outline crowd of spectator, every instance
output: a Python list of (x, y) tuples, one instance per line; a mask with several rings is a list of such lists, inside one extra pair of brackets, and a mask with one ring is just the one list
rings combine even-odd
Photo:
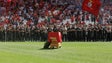
[(47, 33), (50, 31), (58, 31), (62, 32), (64, 42), (65, 41), (110, 41), (112, 40), (111, 35), (112, 37), (112, 1), (110, 0), (101, 0), (102, 4), (99, 15), (97, 18), (93, 15), (87, 12), (82, 11), (82, 4), (83, 0), (12, 0), (11, 2), (7, 2), (7, 0), (0, 0), (0, 37), (0, 41), (46, 41), (47, 39)]

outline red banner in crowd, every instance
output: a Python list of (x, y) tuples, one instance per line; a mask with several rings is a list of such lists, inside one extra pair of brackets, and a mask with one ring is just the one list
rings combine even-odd
[(51, 42), (52, 40), (56, 40), (58, 42), (62, 42), (62, 37), (61, 32), (49, 32), (48, 35), (48, 41)]
[(7, 2), (11, 2), (11, 0), (7, 0)]
[(82, 9), (85, 11), (87, 11), (91, 13), (96, 16), (98, 16), (101, 4), (100, 0), (84, 0), (82, 5)]

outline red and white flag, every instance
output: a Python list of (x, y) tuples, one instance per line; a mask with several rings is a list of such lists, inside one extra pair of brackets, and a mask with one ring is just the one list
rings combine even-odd
[(98, 16), (101, 5), (101, 4), (100, 0), (84, 0), (82, 6), (82, 10), (89, 12), (94, 15), (97, 16)]

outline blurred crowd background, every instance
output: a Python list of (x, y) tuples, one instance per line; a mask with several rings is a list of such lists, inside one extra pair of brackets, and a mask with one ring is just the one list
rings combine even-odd
[(47, 33), (50, 32), (55, 32), (59, 31), (62, 33), (63, 37), (63, 41), (111, 41), (112, 39), (112, 0), (101, 0), (102, 5), (100, 11), (98, 12), (100, 12), (98, 17), (96, 17), (88, 12), (82, 11), (82, 4), (83, 0), (13, 0), (10, 2), (9, 2), (6, 0), (0, 0), (0, 41), (46, 41), (47, 39)]

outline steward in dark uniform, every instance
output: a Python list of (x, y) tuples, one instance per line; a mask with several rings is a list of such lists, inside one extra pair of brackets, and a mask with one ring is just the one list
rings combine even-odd
[(67, 33), (68, 41), (72, 41), (73, 37), (72, 36), (72, 28), (69, 27), (67, 30)]
[(112, 40), (112, 23), (111, 25), (111, 42)]
[(81, 39), (81, 28), (79, 27), (76, 28), (77, 35), (75, 36), (77, 36), (76, 39), (78, 41), (82, 40)]
[(38, 33), (37, 36), (38, 36), (37, 39), (39, 42), (41, 39), (41, 33), (40, 35), (41, 31), (38, 27), (37, 32)]
[(40, 39), (40, 34), (39, 36), (40, 32), (39, 34), (40, 31), (38, 27), (36, 27), (35, 30), (35, 39), (34, 37), (35, 41), (39, 41)]
[(13, 26), (12, 33), (13, 31), (13, 41), (17, 41), (17, 26)]
[(107, 41), (111, 41), (111, 28), (109, 27), (107, 27), (107, 38), (106, 36)]
[(12, 25), (8, 25), (7, 29), (7, 33), (5, 38), (6, 38), (7, 41), (12, 41), (13, 37), (12, 32), (13, 34), (12, 29)]
[(26, 26), (25, 31), (25, 39), (26, 41), (30, 41), (31, 39), (31, 33), (30, 35), (31, 30), (29, 26)]
[(90, 28), (92, 27), (88, 28), (87, 40), (87, 41), (91, 41), (92, 39), (92, 28)]
[(97, 41), (101, 40), (100, 39), (100, 35), (99, 31), (100, 31), (99, 27), (97, 25), (97, 31), (96, 29), (97, 34), (96, 38), (97, 36)]
[(21, 25), (19, 30), (20, 32), (20, 41), (24, 41), (25, 37), (25, 32), (24, 34), (25, 30), (24, 32), (24, 27), (22, 26)]
[(19, 31), (20, 27), (21, 26), (17, 26), (16, 33), (17, 33), (16, 36), (16, 41), (20, 41), (20, 29)]
[(104, 41), (106, 41), (106, 28), (103, 28), (102, 31), (102, 36), (103, 34), (102, 39)]
[(44, 34), (42, 33), (44, 33), (42, 29), (41, 27), (40, 32), (40, 37), (41, 39), (39, 40), (44, 41), (43, 38)]
[(71, 41), (75, 41), (76, 37), (75, 32), (75, 28), (72, 24), (72, 27), (70, 31), (71, 31)]
[(3, 27), (1, 25), (0, 28), (0, 41), (4, 41), (5, 39), (4, 40), (5, 36), (5, 31)]
[(68, 27), (64, 26), (62, 28), (62, 34), (63, 36), (62, 37), (63, 41), (68, 41), (67, 36), (67, 28)]
[(97, 28), (94, 26), (93, 30), (94, 34), (93, 37), (93, 41), (96, 41), (97, 39), (97, 30), (96, 32)]
[(31, 41), (34, 41), (35, 35), (35, 26), (32, 26), (31, 29)]
[(0, 41), (2, 41), (3, 37), (3, 36), (2, 33), (3, 35), (2, 30), (3, 32), (1, 25), (0, 27)]
[(47, 32), (48, 34), (47, 28), (42, 29), (44, 30), (44, 34), (43, 39), (45, 42), (47, 39)]
[(83, 26), (82, 30), (81, 34), (82, 32), (82, 41), (86, 41), (86, 30)]

